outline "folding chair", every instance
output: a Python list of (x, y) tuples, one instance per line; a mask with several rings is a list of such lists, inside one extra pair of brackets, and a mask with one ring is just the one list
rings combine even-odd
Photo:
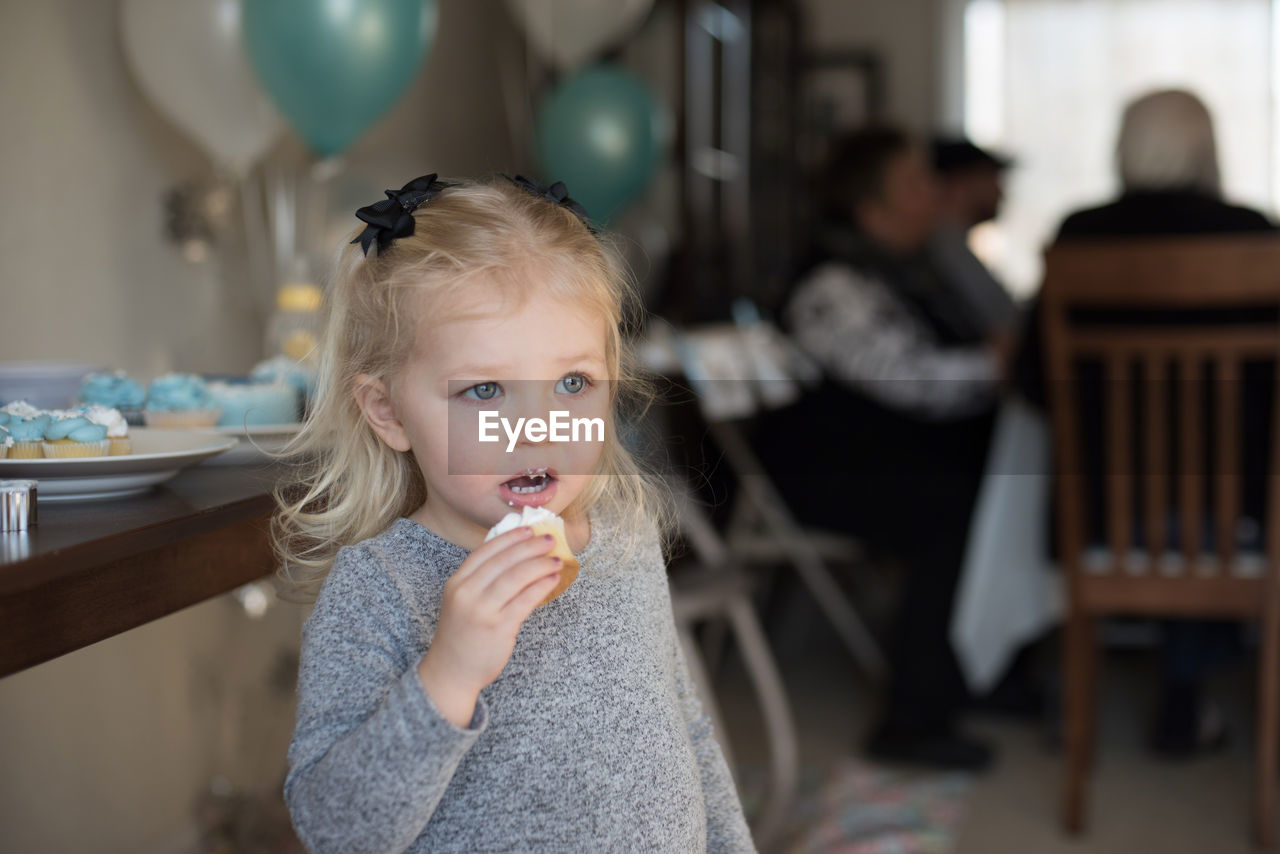
[(683, 483), (671, 484), (677, 498), (681, 532), (698, 560), (672, 580), (672, 597), (677, 629), (692, 675), (730, 767), (739, 776), (716, 695), (693, 630), (698, 622), (715, 619), (727, 619), (760, 705), (770, 752), (770, 787), (765, 805), (753, 823), (753, 834), (758, 847), (764, 849), (778, 836), (794, 799), (798, 774), (798, 748), (795, 728), (782, 679), (751, 600), (751, 584), (702, 508), (692, 501)]
[(791, 565), (862, 670), (875, 681), (883, 678), (887, 670), (883, 653), (859, 614), (832, 575), (829, 560), (856, 560), (862, 552), (856, 540), (802, 529), (743, 435), (742, 423), (760, 411), (793, 401), (799, 385), (814, 371), (801, 354), (772, 327), (753, 318), (735, 325), (714, 326), (674, 334), (675, 363), (666, 366), (669, 373), (677, 365), (697, 397), (702, 419), (722, 453), (722, 462), (739, 485), (739, 493), (726, 538), (728, 548), (741, 562)]

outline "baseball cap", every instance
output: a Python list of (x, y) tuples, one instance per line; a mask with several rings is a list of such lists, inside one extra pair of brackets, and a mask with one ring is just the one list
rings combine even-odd
[(958, 137), (935, 137), (930, 144), (933, 164), (936, 170), (942, 173), (956, 171), (976, 165), (989, 165), (1003, 171), (1013, 165), (1014, 160), (1006, 155), (995, 153), (979, 147), (967, 139)]

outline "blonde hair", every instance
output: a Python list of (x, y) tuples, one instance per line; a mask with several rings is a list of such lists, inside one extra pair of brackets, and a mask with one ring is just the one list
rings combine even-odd
[(1189, 92), (1181, 90), (1162, 90), (1137, 98), (1128, 104), (1124, 112), (1116, 150), (1117, 166), (1125, 190), (1195, 190), (1214, 196), (1221, 194), (1219, 169), (1212, 117), (1201, 100)]
[(672, 523), (671, 501), (660, 478), (644, 469), (619, 440), (616, 420), (621, 409), (640, 415), (653, 398), (652, 385), (638, 374), (624, 338), (638, 308), (630, 279), (601, 242), (573, 212), (521, 189), (504, 178), (457, 183), (414, 211), (415, 233), (395, 240), (382, 255), (372, 246), (366, 258), (358, 245), (346, 245), (340, 252), (327, 301), (328, 317), (321, 345), (316, 399), (301, 432), (285, 453), (296, 475), (277, 486), (272, 535), (282, 575), (294, 594), (306, 599), (317, 593), (340, 548), (379, 534), (395, 520), (416, 510), (429, 496), (412, 452), (397, 452), (385, 445), (365, 420), (352, 392), (359, 376), (368, 375), (386, 384), (404, 365), (413, 346), (417, 311), (445, 319), (452, 296), (480, 275), (512, 291), (528, 285), (520, 274), (535, 265), (541, 286), (557, 297), (573, 300), (607, 319), (606, 356), (612, 399), (602, 454), (588, 486), (565, 512), (567, 516), (599, 509), (618, 521), (637, 538), (655, 525), (664, 537)]

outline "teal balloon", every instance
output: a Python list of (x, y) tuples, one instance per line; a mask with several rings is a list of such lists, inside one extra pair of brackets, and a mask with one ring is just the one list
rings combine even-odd
[(662, 111), (646, 84), (636, 76), (618, 68), (599, 66), (578, 72), (562, 81), (540, 105), (536, 126), (539, 157), (545, 182), (564, 181), (572, 198), (581, 203), (594, 221), (605, 222), (645, 190), (662, 158)]
[(244, 0), (242, 16), (245, 45), (252, 65), (265, 90), (309, 147), (322, 156), (335, 155), (346, 149), (393, 106), (409, 85), (433, 43), (437, 19), (436, 0)]

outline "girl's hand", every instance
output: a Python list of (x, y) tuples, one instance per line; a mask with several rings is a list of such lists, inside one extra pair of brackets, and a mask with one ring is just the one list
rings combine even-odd
[(445, 584), (439, 621), (432, 644), (419, 666), (419, 677), (426, 691), (441, 713), (456, 726), (465, 727), (470, 723), (479, 691), (497, 678), (511, 656), (518, 631), (535, 607), (556, 586), (561, 559), (547, 556), (554, 543), (550, 535), (533, 536), (531, 528), (521, 527), (500, 535), (476, 548)]

